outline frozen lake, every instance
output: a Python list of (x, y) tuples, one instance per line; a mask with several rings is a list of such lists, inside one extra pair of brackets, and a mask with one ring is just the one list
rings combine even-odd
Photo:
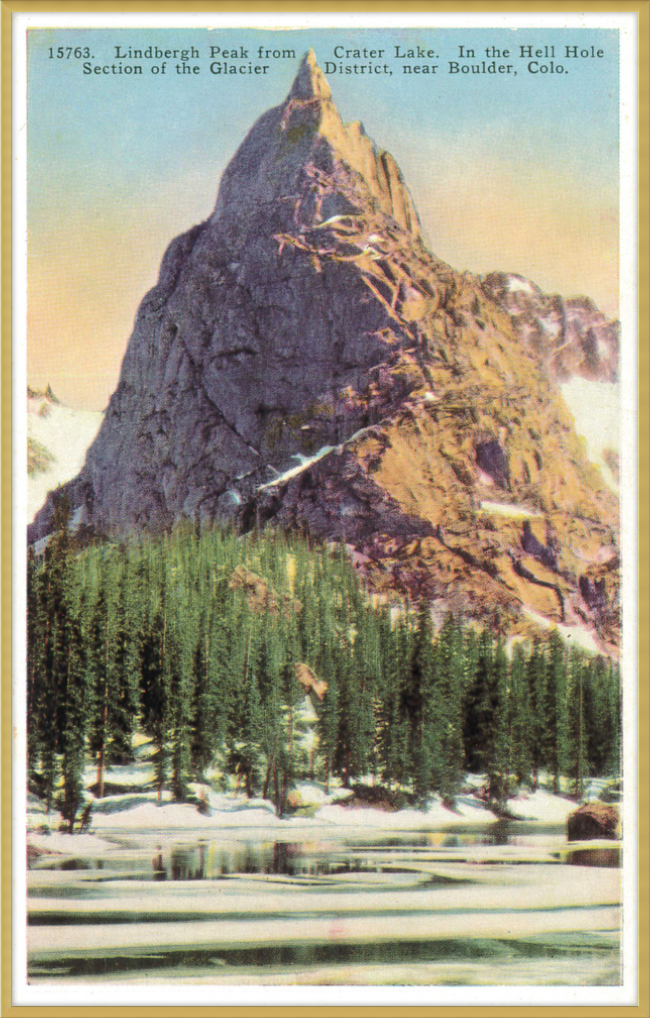
[(620, 982), (620, 873), (617, 847), (568, 855), (564, 826), (499, 821), (480, 829), (373, 832), (312, 827), (307, 831), (249, 828), (168, 832), (101, 830), (101, 838), (85, 837), (81, 851), (52, 852), (31, 853), (28, 876), (29, 982), (88, 982), (93, 981), (260, 984), (615, 985)]

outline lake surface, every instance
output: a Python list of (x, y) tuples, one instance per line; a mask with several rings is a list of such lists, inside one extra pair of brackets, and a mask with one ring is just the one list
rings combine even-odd
[(266, 841), (258, 829), (203, 833), (103, 832), (96, 853), (86, 847), (81, 855), (46, 852), (31, 860), (28, 875), (29, 982), (110, 981), (257, 984), (617, 985), (620, 981), (620, 877), (616, 850), (604, 854), (583, 849), (578, 857), (568, 856), (564, 830), (535, 824), (495, 823), (489, 829), (375, 834), (324, 829), (296, 833), (289, 822), (281, 837), (275, 829)]

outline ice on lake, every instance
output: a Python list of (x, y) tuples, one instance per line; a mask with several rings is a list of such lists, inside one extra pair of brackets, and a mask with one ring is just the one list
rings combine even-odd
[(572, 866), (563, 825), (509, 821), (450, 830), (390, 831), (341, 830), (318, 824), (303, 829), (287, 824), (285, 831), (213, 829), (204, 832), (116, 831), (87, 836), (81, 852), (74, 849), (78, 836), (56, 840), (56, 851), (37, 850), (28, 873), (28, 941), (30, 982), (95, 981), (252, 984), (611, 985), (620, 983), (620, 870), (610, 863), (589, 865), (589, 853)]

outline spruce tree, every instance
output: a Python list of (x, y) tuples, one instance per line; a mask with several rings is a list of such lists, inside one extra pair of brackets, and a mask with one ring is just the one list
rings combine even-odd
[(318, 716), (317, 729), (320, 749), (324, 759), (324, 786), (325, 794), (329, 795), (332, 765), (336, 749), (336, 743), (339, 724), (339, 703), (338, 680), (336, 667), (333, 662), (330, 667), (325, 669), (327, 688), (322, 702), (317, 710)]
[(407, 628), (402, 618), (392, 631), (389, 618), (383, 625), (382, 654), (384, 665), (384, 679), (379, 708), (379, 752), (382, 770), (382, 779), (390, 786), (394, 782), (400, 785), (406, 781), (409, 771), (410, 728), (406, 709), (407, 699), (404, 686), (408, 673), (409, 650)]
[(492, 689), (494, 646), (491, 634), (487, 629), (483, 629), (473, 651), (474, 667), (466, 688), (464, 715), (464, 747), (465, 767), (471, 772), (480, 773), (488, 770), (491, 748), (490, 744), (495, 720), (495, 707)]
[(26, 704), (28, 774), (36, 784), (42, 777), (38, 772), (41, 749), (41, 732), (40, 715), (45, 674), (45, 655), (49, 626), (44, 607), (44, 571), (36, 561), (30, 549), (28, 560), (27, 583), (27, 661)]
[(191, 756), (191, 707), (193, 699), (191, 657), (184, 647), (178, 634), (174, 632), (167, 642), (166, 663), (169, 670), (169, 692), (171, 779), (171, 788), (174, 801), (183, 802), (187, 798)]
[(85, 744), (87, 713), (87, 675), (82, 628), (79, 618), (71, 618), (68, 630), (66, 654), (66, 688), (65, 721), (62, 737), (62, 773), (64, 785), (61, 809), (61, 813), (68, 826), (69, 833), (73, 834), (76, 817), (83, 800), (83, 784), (85, 757)]
[(105, 773), (107, 750), (109, 739), (109, 708), (110, 698), (112, 638), (108, 600), (104, 579), (102, 577), (93, 607), (89, 634), (92, 690), (92, 715), (90, 725), (90, 749), (95, 756), (97, 765), (96, 794), (98, 798), (102, 798), (104, 794)]
[(573, 794), (577, 801), (581, 801), (583, 790), (583, 783), (586, 771), (586, 744), (584, 686), (584, 676), (585, 668), (583, 654), (574, 647), (570, 653), (569, 666), (569, 679), (567, 697), (567, 750), (566, 767), (568, 775), (573, 779)]
[(153, 740), (154, 750), (153, 760), (158, 794), (158, 802), (162, 801), (162, 792), (167, 779), (169, 752), (168, 742), (171, 727), (170, 676), (166, 635), (166, 614), (164, 603), (156, 611), (151, 621), (150, 625), (146, 625), (141, 636), (140, 663), (140, 696), (143, 730)]
[(59, 755), (63, 747), (63, 734), (66, 727), (66, 705), (68, 674), (68, 651), (71, 634), (73, 571), (69, 529), (70, 510), (67, 498), (63, 494), (56, 501), (53, 535), (45, 551), (43, 584), (41, 590), (41, 619), (45, 622), (42, 653), (38, 655), (38, 665), (42, 670), (40, 674), (38, 704), (38, 741), (41, 753), (42, 786), (48, 814), (51, 808), (59, 772)]
[(430, 608), (426, 599), (422, 598), (419, 606), (415, 636), (404, 688), (403, 710), (408, 721), (410, 733), (410, 767), (413, 790), (418, 799), (422, 802), (430, 791), (438, 785), (440, 761), (440, 732), (439, 728), (440, 708), (435, 681), (435, 663)]
[(210, 658), (209, 634), (201, 627), (198, 632), (192, 655), (192, 669), (193, 673), (190, 727), (190, 739), (191, 761), (195, 776), (198, 781), (203, 781), (206, 769), (212, 761), (217, 739), (215, 730), (214, 703), (215, 690), (209, 668)]
[(133, 759), (132, 741), (139, 709), (138, 670), (138, 653), (134, 638), (135, 620), (129, 601), (129, 576), (125, 572), (120, 581), (113, 613), (113, 633), (110, 650), (111, 668), (111, 678), (107, 718), (108, 760), (115, 764), (130, 763)]
[(446, 803), (453, 806), (462, 778), (463, 754), (463, 638), (462, 628), (456, 625), (453, 615), (449, 613), (437, 638), (435, 650), (435, 667), (437, 699), (439, 715), (440, 772), (439, 787), (440, 795)]
[(241, 726), (239, 750), (239, 767), (240, 773), (244, 778), (246, 795), (249, 799), (258, 791), (259, 770), (261, 755), (262, 725), (262, 712), (257, 678), (253, 670), (245, 680), (242, 697)]
[(509, 691), (508, 687), (509, 675), (509, 667), (503, 637), (498, 638), (489, 677), (489, 695), (491, 722), (487, 734), (487, 766), (489, 799), (497, 803), (499, 809), (503, 809), (510, 793), (510, 736), (508, 724), (509, 714)]
[(528, 694), (528, 686), (525, 650), (521, 643), (517, 642), (514, 646), (510, 670), (509, 721), (509, 734), (511, 768), (519, 786), (530, 780), (532, 748), (532, 722)]
[(526, 681), (528, 705), (530, 761), (533, 783), (533, 790), (537, 789), (539, 781), (539, 773), (545, 762), (545, 742), (546, 720), (545, 709), (546, 687), (546, 659), (540, 641), (535, 639), (526, 665)]
[(546, 736), (545, 740), (546, 756), (546, 765), (552, 776), (554, 793), (558, 794), (560, 790), (560, 778), (565, 768), (567, 733), (566, 692), (567, 682), (566, 653), (562, 638), (556, 629), (552, 631), (548, 645), (548, 663), (546, 675), (545, 710)]

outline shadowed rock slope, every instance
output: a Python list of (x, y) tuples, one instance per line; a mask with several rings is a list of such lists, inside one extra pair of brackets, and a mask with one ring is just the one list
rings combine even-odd
[[(212, 217), (172, 242), (163, 260), (158, 284), (144, 297), (102, 428), (68, 494), (79, 519), (106, 534), (168, 527), (180, 518), (233, 520), (243, 530), (267, 523), (305, 530), (319, 538), (345, 542), (372, 586), (388, 596), (396, 589), (484, 619), (497, 608), (510, 629), (523, 632), (552, 621), (592, 631), (603, 648), (618, 641), (618, 503), (585, 453), (555, 381), (577, 370), (591, 377), (612, 378), (618, 342), (617, 324), (607, 323), (588, 300), (580, 303), (581, 322), (568, 333), (566, 305), (517, 277), (496, 274), (483, 278), (455, 271), (426, 250), (411, 195), (393, 158), (370, 141), (360, 124), (343, 125), (325, 79), (309, 52), (285, 101), (258, 119), (224, 173)], [(53, 510), (50, 498), (30, 530), (31, 541), (49, 532)], [(590, 314), (599, 329), (584, 344)]]

